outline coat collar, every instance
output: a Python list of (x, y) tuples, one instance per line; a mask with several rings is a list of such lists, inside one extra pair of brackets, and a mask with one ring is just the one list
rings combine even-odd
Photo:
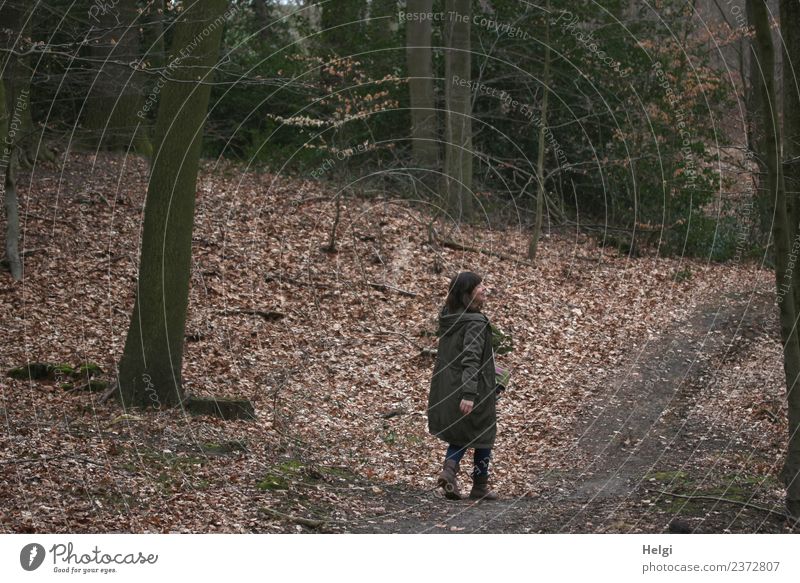
[(450, 312), (446, 304), (439, 313), (439, 335), (450, 334), (463, 325), (469, 322), (483, 322), (488, 323), (488, 318), (483, 314), (479, 312), (469, 312), (463, 311)]

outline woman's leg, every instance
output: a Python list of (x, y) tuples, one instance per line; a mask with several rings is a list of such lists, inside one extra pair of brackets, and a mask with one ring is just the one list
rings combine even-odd
[(445, 461), (449, 459), (453, 459), (458, 465), (465, 454), (467, 449), (466, 447), (450, 444), (446, 452)]
[(474, 467), (472, 475), (473, 483), (474, 484), (468, 498), (486, 500), (495, 500), (499, 497), (496, 492), (492, 491), (488, 488), (489, 471), (488, 470), (491, 457), (491, 448), (476, 448), (474, 452)]
[(464, 455), (466, 448), (461, 446), (451, 444), (448, 448), (446, 455), (442, 472), (439, 476), (437, 484), (444, 489), (446, 498), (457, 500), (461, 500), (461, 495), (458, 488), (457, 480), (458, 466), (461, 459)]
[(475, 448), (474, 453), (474, 463), (473, 476), (489, 476), (489, 465), (491, 458), (491, 448)]

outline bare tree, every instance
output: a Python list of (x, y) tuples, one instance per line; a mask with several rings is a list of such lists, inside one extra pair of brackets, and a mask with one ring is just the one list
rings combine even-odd
[(138, 283), (134, 308), (118, 373), (118, 395), (124, 406), (171, 406), (183, 402), (182, 363), (184, 332), (188, 299), (195, 198), (203, 129), (211, 87), (209, 81), (216, 63), (223, 29), (226, 0), (196, 0), (184, 7), (176, 22), (171, 54), (182, 57), (172, 65), (171, 79), (163, 86), (156, 125), (156, 149), (153, 158), (145, 207)]
[[(432, 23), (430, 19), (419, 18), (410, 20), (406, 23), (407, 65), (411, 112), (412, 153), (416, 163), (425, 168), (433, 169), (439, 167), (439, 146), (437, 138), (438, 119), (435, 107), (433, 66), (431, 41), (432, 33)], [(430, 14), (433, 8), (433, 0), (408, 0), (407, 9), (410, 14)]]
[(786, 507), (792, 516), (800, 518), (800, 390), (797, 385), (800, 377), (800, 345), (797, 326), (797, 306), (795, 300), (792, 269), (789, 265), (790, 246), (794, 229), (787, 208), (786, 190), (781, 159), (781, 133), (775, 87), (774, 70), (775, 53), (765, 0), (747, 0), (752, 12), (756, 35), (756, 54), (762, 74), (761, 84), (764, 133), (764, 158), (767, 169), (767, 182), (770, 195), (774, 202), (773, 236), (775, 249), (776, 279), (780, 312), (781, 336), (784, 348), (784, 367), (787, 389), (789, 431), (787, 451), (782, 476), (786, 489)]
[[(16, 280), (20, 280), (22, 276), (22, 265), (18, 245), (20, 232), (18, 202), (16, 187), (17, 150), (12, 137), (9, 144), (6, 138), (9, 134), (9, 123), (13, 123), (13, 107), (7, 107), (4, 83), (0, 78), (0, 141), (0, 167), (3, 171), (1, 177), (4, 181), (5, 241), (5, 258), (12, 276)], [(8, 101), (13, 104), (13, 99)]]
[(137, 115), (144, 100), (144, 84), (143, 75), (127, 64), (138, 61), (140, 54), (139, 29), (145, 24), (140, 18), (136, 0), (120, 0), (113, 8), (100, 11), (94, 17), (97, 30), (91, 42), (90, 50), (94, 61), (97, 65), (85, 106), (85, 124), (93, 133), (93, 142), (109, 149), (127, 150), (132, 144), (134, 150), (146, 154), (151, 154), (151, 147), (140, 119)]
[(529, 261), (535, 261), (540, 236), (543, 217), (545, 190), (544, 158), (546, 147), (546, 131), (549, 90), (550, 65), (551, 53), (549, 33), (549, 21), (550, 5), (548, 0), (546, 7), (545, 20), (545, 56), (542, 86), (543, 95), (540, 114), (537, 161), (537, 192), (533, 233), (529, 244), (528, 257)]
[(446, 48), (445, 57), (445, 95), (446, 101), (444, 191), (447, 209), (455, 219), (470, 219), (473, 213), (472, 192), (472, 170), (473, 166), (471, 108), (471, 39), (470, 35), (471, 17), (471, 0), (446, 0), (447, 19), (445, 23)]

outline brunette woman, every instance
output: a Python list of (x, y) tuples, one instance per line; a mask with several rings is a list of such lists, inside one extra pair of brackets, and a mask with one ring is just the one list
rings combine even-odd
[(448, 444), (443, 469), (438, 479), (438, 485), (443, 488), (447, 499), (462, 499), (457, 482), (459, 463), (468, 448), (474, 449), (474, 467), (472, 473), (472, 488), (468, 497), (474, 499), (495, 500), (499, 496), (488, 488), (489, 464), (496, 434), (495, 385), (495, 371), (490, 323), (487, 317), (481, 313), (486, 293), (480, 276), (472, 272), (461, 272), (450, 281), (447, 298), (439, 317), (437, 358), (431, 383), (428, 405), (428, 426), (430, 432)]

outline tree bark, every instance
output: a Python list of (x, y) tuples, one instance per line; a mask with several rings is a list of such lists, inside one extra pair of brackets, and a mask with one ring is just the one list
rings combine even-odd
[(122, 358), (118, 370), (118, 395), (124, 406), (167, 407), (182, 403), (184, 396), (181, 377), (181, 368), (190, 274), (191, 247), (197, 176), (203, 128), (210, 92), (210, 81), (220, 44), (226, 0), (202, 0), (187, 5), (176, 23), (171, 57), (173, 81), (167, 81), (162, 91), (156, 125), (157, 150), (153, 158), (145, 207), (138, 284), (134, 308)]
[(18, 244), (20, 235), (19, 212), (19, 205), (16, 187), (16, 172), (17, 164), (16, 159), (17, 151), (16, 147), (12, 146), (6, 151), (8, 154), (7, 165), (5, 169), (4, 188), (4, 204), (6, 223), (5, 254), (13, 280), (20, 281), (23, 273), (21, 257)]
[[(7, 112), (13, 112), (19, 95), (23, 95), (27, 100), (27, 107), (15, 110), (18, 119), (15, 123), (14, 144), (17, 162), (26, 167), (32, 167), (37, 159), (42, 160), (53, 161), (55, 157), (51, 150), (36, 136), (29, 99), (30, 93), (30, 74), (29, 57), (19, 57), (8, 52), (0, 55), (0, 70), (5, 83)], [(26, 50), (31, 30), (29, 12), (35, 8), (20, 2), (6, 2), (0, 5), (0, 36), (3, 48), (10, 50)]]
[(800, 517), (800, 389), (797, 385), (800, 374), (800, 344), (798, 340), (796, 305), (794, 299), (792, 270), (789, 266), (791, 224), (787, 211), (786, 191), (781, 160), (781, 135), (775, 88), (774, 71), (775, 54), (765, 0), (748, 0), (753, 15), (756, 37), (756, 56), (763, 74), (761, 86), (762, 93), (764, 134), (764, 158), (767, 169), (767, 180), (770, 194), (774, 197), (774, 210), (773, 233), (775, 249), (776, 283), (780, 312), (781, 336), (784, 347), (784, 367), (787, 389), (789, 431), (786, 459), (781, 473), (786, 489), (786, 506), (791, 516)]
[(165, 59), (166, 55), (164, 32), (164, 19), (165, 13), (164, 0), (155, 0), (148, 4), (148, 8), (144, 18), (145, 25), (143, 34), (145, 53), (145, 60), (150, 68), (159, 69), (166, 65)]
[(18, 200), (16, 189), (16, 148), (13, 143), (9, 144), (6, 139), (10, 124), (14, 123), (13, 118), (14, 107), (13, 95), (10, 101), (12, 107), (7, 107), (5, 85), (0, 78), (0, 169), (4, 184), (5, 238), (5, 259), (8, 264), (13, 279), (19, 281), (22, 277), (22, 264), (18, 246), (19, 236), (19, 223)]
[[(781, 0), (780, 5), (781, 36), (783, 43), (782, 69), (783, 133), (783, 168), (787, 202), (787, 213), (790, 224), (790, 235), (793, 246), (800, 233), (800, 169), (800, 3), (796, 0)], [(800, 269), (794, 269), (793, 274), (793, 286), (796, 312), (800, 315)]]
[(446, 114), (444, 187), (446, 206), (453, 220), (470, 219), (473, 215), (472, 190), (472, 151), (471, 92), (467, 82), (471, 80), (471, 42), (470, 38), (471, 12), (471, 0), (446, 0), (445, 26), (446, 30), (445, 77)]
[(135, 71), (128, 63), (137, 61), (140, 56), (139, 29), (145, 22), (140, 20), (136, 0), (120, 0), (114, 5), (93, 5), (89, 12), (89, 23), (100, 33), (90, 48), (92, 56), (99, 64), (87, 97), (84, 121), (86, 128), (92, 132), (90, 143), (105, 149), (126, 151), (130, 146), (135, 151), (147, 155), (151, 154), (151, 146), (146, 134), (146, 127), (141, 124), (142, 119), (138, 116), (144, 100), (145, 84), (142, 74)]
[(534, 224), (528, 251), (528, 258), (531, 262), (535, 261), (541, 230), (543, 215), (545, 191), (544, 156), (546, 148), (546, 132), (548, 101), (549, 94), (550, 60), (549, 17), (550, 5), (548, 0), (545, 15), (545, 54), (543, 80), (543, 95), (541, 108), (537, 160), (537, 193)]
[[(409, 94), (410, 94), (412, 153), (415, 163), (425, 169), (437, 169), (439, 165), (439, 145), (437, 139), (438, 122), (435, 107), (433, 66), (431, 41), (432, 37), (432, 22), (428, 19), (410, 20), (406, 24), (407, 59)], [(409, 13), (430, 13), (433, 9), (433, 0), (408, 0), (407, 9)]]

